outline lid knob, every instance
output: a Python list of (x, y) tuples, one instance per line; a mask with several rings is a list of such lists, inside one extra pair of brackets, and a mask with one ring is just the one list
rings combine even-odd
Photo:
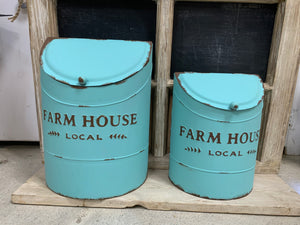
[(86, 84), (86, 80), (84, 78), (80, 77), (79, 76), (78, 81), (80, 85), (85, 85)]
[(230, 109), (236, 111), (238, 108), (239, 107), (237, 103), (233, 102), (230, 104)]

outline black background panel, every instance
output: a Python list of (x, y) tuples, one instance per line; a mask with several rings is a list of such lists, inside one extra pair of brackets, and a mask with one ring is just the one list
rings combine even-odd
[(175, 72), (182, 72), (186, 71), (203, 72), (241, 73), (258, 74), (265, 80), (270, 49), (277, 4), (253, 4), (231, 3), (211, 3), (189, 2), (177, 2), (175, 5), (173, 35), (172, 55), (171, 78)]

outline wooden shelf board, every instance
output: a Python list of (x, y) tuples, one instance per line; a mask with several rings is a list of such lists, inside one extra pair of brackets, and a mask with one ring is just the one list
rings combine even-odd
[(291, 189), (278, 175), (272, 174), (256, 174), (255, 178), (253, 191), (247, 196), (241, 199), (222, 201), (204, 199), (190, 195), (180, 190), (170, 183), (167, 170), (150, 170), (146, 182), (138, 189), (126, 195), (104, 200), (81, 200), (64, 197), (57, 194), (48, 189), (45, 182), (44, 167), (33, 176), (17, 190), (12, 195), (12, 202), (19, 204), (47, 205), (58, 206), (104, 207), (105, 208), (123, 208), (132, 207), (138, 205), (148, 209), (157, 210), (173, 210), (199, 212), (222, 213), (249, 214), (272, 215), (300, 216), (300, 195)]

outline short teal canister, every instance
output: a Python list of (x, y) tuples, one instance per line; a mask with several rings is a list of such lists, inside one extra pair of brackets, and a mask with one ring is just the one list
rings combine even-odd
[(82, 199), (102, 199), (122, 195), (139, 187), (145, 181), (147, 172), (149, 136), (150, 100), (152, 63), (152, 44), (148, 42), (111, 40), (71, 39), (51, 39), (47, 40), (42, 51), (41, 62), (42, 123), (43, 127), (44, 149), (46, 183), (51, 190), (62, 195)]
[(257, 151), (260, 131), (261, 115), (263, 104), (264, 88), (261, 80), (257, 75), (237, 74), (205, 73), (176, 73), (174, 79), (171, 134), (169, 177), (174, 184), (186, 192), (202, 197), (212, 199), (232, 199), (244, 196), (252, 191)]

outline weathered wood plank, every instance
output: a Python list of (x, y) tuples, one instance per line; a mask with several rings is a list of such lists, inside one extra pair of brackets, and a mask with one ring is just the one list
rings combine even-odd
[[(275, 19), (272, 39), (270, 52), (267, 72), (266, 79), (266, 83), (264, 83), (265, 92), (264, 101), (264, 106), (262, 114), (262, 120), (261, 124), (260, 137), (258, 147), (258, 160), (261, 160), (262, 152), (265, 151), (264, 146), (265, 135), (267, 131), (266, 127), (269, 117), (271, 102), (274, 78), (278, 55), (278, 52), (280, 44), (284, 16), (285, 8), (285, 3), (284, 1), (279, 4), (278, 5)], [(278, 173), (278, 169), (273, 163), (265, 164), (261, 162), (257, 162), (256, 167), (256, 173)]]
[(276, 67), (278, 56), (279, 49), (281, 38), (282, 31), (284, 18), (285, 14), (285, 1), (283, 1), (279, 4), (278, 5), (274, 24), (273, 33), (269, 58), (267, 73), (266, 78), (266, 83), (270, 85), (273, 85), (275, 73), (276, 71)]
[(171, 55), (172, 40), (173, 22), (174, 4), (174, 0), (157, 0), (157, 14), (156, 47), (155, 70), (155, 78), (156, 86), (154, 104), (154, 111), (153, 120), (154, 124), (153, 135), (153, 139), (154, 157), (162, 157), (166, 151), (167, 139), (167, 127), (168, 105), (168, 94), (167, 83), (170, 77)]
[(260, 161), (256, 161), (255, 173), (258, 174), (278, 174), (279, 170), (278, 166), (276, 166), (276, 163), (272, 162), (265, 163)]
[[(269, 113), (266, 125), (266, 131), (263, 139), (263, 148), (260, 161), (265, 165), (274, 167), (275, 172), (279, 170), (280, 163), (285, 142), (285, 139), (288, 126), (288, 122), (292, 104), (299, 67), (300, 47), (300, 0), (286, 0), (285, 3), (280, 3), (285, 5), (284, 15), (283, 19), (278, 18), (277, 21), (283, 21), (282, 29), (280, 37), (273, 37), (281, 40), (274, 41), (273, 50), (271, 59), (274, 58), (270, 63), (275, 64), (270, 66), (270, 73), (274, 70), (274, 78), (268, 78), (269, 82), (273, 82), (273, 88), (270, 101)], [(278, 48), (275, 43), (279, 43)]]
[(39, 130), (40, 144), (41, 149), (43, 150), (42, 122), (41, 110), (40, 73), (40, 50), (45, 40), (49, 37), (58, 37), (58, 33), (56, 7), (56, 0), (27, 0), (28, 13), (30, 38), (31, 52), (33, 72), (35, 91), (36, 104)]
[(149, 154), (149, 157), (148, 168), (151, 169), (168, 170), (169, 166), (169, 154), (166, 154), (162, 157), (155, 157), (151, 154)]
[(44, 170), (42, 169), (37, 174), (32, 177), (16, 191), (12, 195), (12, 202), (19, 204), (51, 205), (64, 206), (100, 207), (117, 208), (122, 208), (131, 207), (138, 205), (148, 209), (161, 210), (176, 210), (198, 212), (208, 212), (244, 214), (277, 215), (300, 216), (300, 196), (294, 191), (276, 175), (271, 175), (259, 174), (255, 175), (253, 191), (246, 197), (234, 200), (223, 201), (203, 199), (186, 193), (175, 187), (169, 180), (167, 170), (150, 170), (146, 181), (141, 187), (134, 191), (122, 196), (114, 198), (102, 200), (85, 200), (73, 199), (58, 195), (47, 188), (44, 175)]
[[(266, 128), (268, 120), (270, 109), (272, 93), (273, 86), (276, 69), (278, 54), (281, 38), (283, 23), (285, 12), (285, 3), (283, 0), (278, 6), (275, 19), (272, 39), (270, 52), (269, 56), (268, 67), (266, 77), (266, 83), (264, 83), (265, 91), (264, 102), (264, 106), (262, 114), (262, 121), (261, 125), (260, 138), (258, 148), (258, 160), (261, 160), (262, 152), (266, 150), (264, 147), (264, 138), (267, 131)], [(278, 168), (274, 164), (270, 164), (259, 162), (256, 167), (256, 171), (263, 173), (267, 173), (271, 172), (276, 173), (278, 172)]]

